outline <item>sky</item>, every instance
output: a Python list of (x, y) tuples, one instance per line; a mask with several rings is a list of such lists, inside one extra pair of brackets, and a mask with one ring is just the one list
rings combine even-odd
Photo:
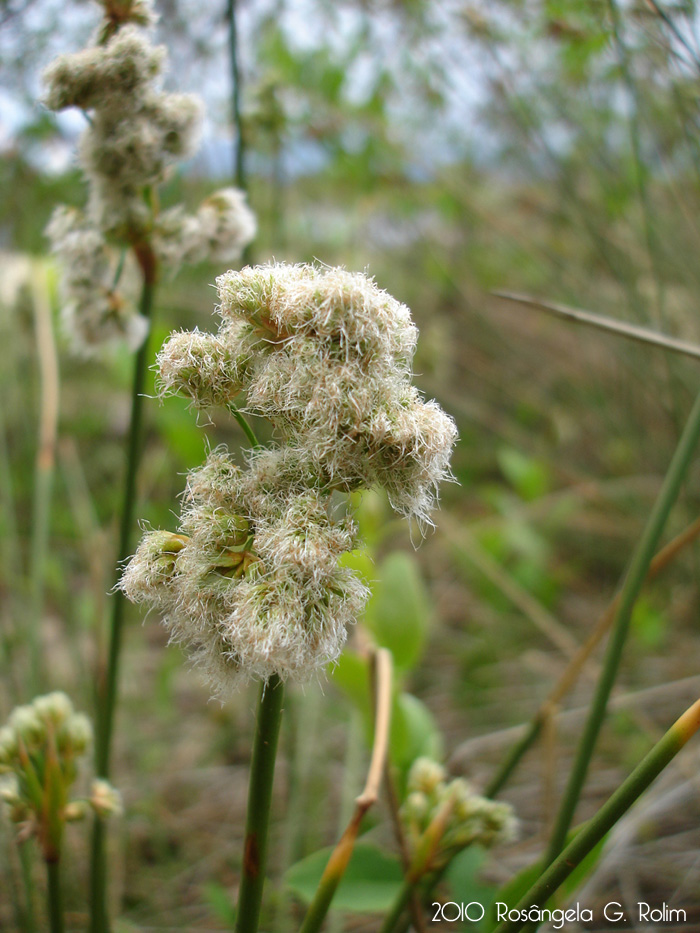
[[(356, 4), (326, 3), (320, 0), (239, 0), (239, 31), (245, 106), (251, 105), (246, 92), (256, 80), (254, 56), (250, 54), (266, 17), (276, 17), (292, 49), (306, 52), (327, 46), (340, 58), (352, 57), (344, 88), (349, 103), (359, 103), (372, 90), (378, 67), (388, 70), (393, 80), (389, 109), (396, 138), (411, 153), (416, 174), (428, 174), (441, 163), (459, 156), (459, 141), (465, 139), (465, 128), (476, 122), (478, 111), (486, 99), (487, 74), (473, 58), (465, 68), (465, 30), (455, 28), (462, 4), (446, 0), (429, 5), (428, 27), (418, 42), (412, 41), (402, 17), (387, 3), (369, 14)], [(160, 2), (161, 22), (155, 38), (168, 41), (171, 63), (166, 85), (175, 90), (199, 93), (205, 100), (206, 112), (201, 149), (190, 169), (204, 175), (222, 175), (231, 166), (233, 141), (230, 126), (230, 76), (224, 0), (220, 8), (194, 0), (178, 0), (176, 19)], [(0, 27), (0, 59), (5, 77), (0, 86), (0, 151), (12, 147), (19, 129), (41, 113), (41, 72), (58, 53), (77, 51), (89, 41), (99, 18), (99, 5), (89, 0), (20, 0), (26, 8)], [(83, 115), (66, 111), (57, 118), (65, 142), (42, 147), (34, 156), (47, 171), (64, 171), (74, 157), (75, 139), (85, 124)], [(324, 159), (323, 149), (298, 133), (288, 138), (285, 150), (285, 173), (294, 174), (317, 171)], [(415, 84), (417, 71), (446, 96), (447, 105), (436, 119), (416, 104)]]

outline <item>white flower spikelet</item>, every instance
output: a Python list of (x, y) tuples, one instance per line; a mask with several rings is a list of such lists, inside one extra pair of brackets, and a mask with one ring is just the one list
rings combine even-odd
[(124, 340), (133, 351), (140, 346), (147, 332), (147, 322), (114, 286), (114, 275), (109, 248), (100, 231), (86, 220), (80, 211), (60, 206), (55, 211), (46, 230), (53, 252), (60, 262), (61, 323), (75, 350), (85, 356), (93, 356), (104, 347)]
[(270, 420), (287, 445), (309, 460), (320, 483), (347, 490), (378, 485), (386, 488), (394, 509), (428, 523), (440, 481), (450, 478), (449, 459), (457, 435), (455, 423), (434, 401), (425, 401), (411, 383), (411, 364), (418, 335), (407, 308), (382, 290), (366, 275), (308, 265), (273, 264), (226, 273), (217, 280), (224, 324), (204, 349), (196, 380), (190, 376), (192, 361), (190, 350), (178, 335), (166, 344), (159, 358), (163, 392), (176, 391), (188, 396), (197, 407), (208, 407), (245, 391), (247, 410)]
[(425, 401), (411, 383), (411, 365), (418, 335), (407, 308), (382, 290), (367, 276), (318, 266), (273, 264), (225, 274), (218, 279), (222, 323), (217, 334), (177, 332), (166, 342), (158, 357), (161, 394), (184, 394), (197, 408), (231, 404), (244, 394), (246, 411), (267, 418), (275, 428), (277, 444), (250, 452), (246, 470), (236, 467), (224, 449), (212, 451), (204, 465), (190, 474), (178, 533), (148, 532), (125, 572), (121, 585), (128, 598), (159, 608), (174, 640), (184, 643), (219, 694), (227, 694), (240, 679), (279, 677), (305, 680), (339, 655), (349, 627), (362, 611), (369, 592), (340, 559), (357, 545), (353, 521), (330, 517), (332, 492), (383, 486), (396, 510), (428, 522), (439, 482), (449, 477), (449, 457), (456, 438), (455, 422), (433, 401)]
[(252, 476), (236, 468), (226, 454), (216, 449), (201, 468), (190, 475), (181, 521), (181, 534), (157, 531), (147, 533), (125, 571), (120, 586), (131, 600), (161, 609), (173, 639), (187, 647), (218, 695), (227, 695), (240, 681), (254, 677), (267, 680), (274, 672), (285, 678), (307, 679), (340, 654), (349, 626), (361, 612), (369, 592), (356, 576), (338, 563), (339, 557), (356, 545), (356, 528), (347, 520), (338, 522), (329, 520), (323, 501), (315, 492), (290, 497), (286, 502), (265, 496), (246, 500)]
[(440, 764), (427, 758), (417, 758), (409, 771), (407, 786), (408, 793), (400, 812), (409, 845), (412, 850), (419, 846), (424, 832), (441, 810), (446, 818), (445, 828), (434, 856), (434, 865), (443, 866), (459, 851), (474, 844), (487, 848), (511, 842), (517, 835), (519, 825), (510, 804), (494, 801), (479, 795), (468, 781), (458, 778), (448, 781), (445, 770)]
[(203, 106), (196, 95), (165, 93), (161, 85), (166, 63), (166, 48), (153, 45), (148, 32), (155, 19), (150, 0), (101, 0), (104, 16), (93, 47), (57, 58), (44, 72), (45, 106), (57, 112), (74, 106), (84, 111), (88, 124), (79, 142), (79, 160), (89, 187), (88, 202), (84, 216), (60, 208), (48, 228), (54, 251), (66, 268), (63, 276), (64, 324), (78, 351), (92, 353), (119, 337), (136, 350), (146, 336), (145, 323), (115, 290), (123, 264), (113, 248), (134, 252), (144, 276), (153, 279), (159, 268), (174, 276), (183, 264), (205, 261), (234, 263), (255, 234), (255, 219), (241, 192), (228, 187), (208, 197), (193, 215), (178, 207), (159, 213), (155, 193), (179, 161), (189, 158), (197, 149)]
[(179, 207), (166, 211), (157, 219), (154, 229), (153, 244), (156, 255), (165, 266), (176, 268), (184, 264), (201, 262), (205, 260), (222, 263), (231, 263), (239, 260), (245, 247), (254, 238), (257, 228), (255, 216), (247, 205), (244, 194), (236, 188), (226, 188), (215, 192), (204, 200), (195, 214), (189, 214)]

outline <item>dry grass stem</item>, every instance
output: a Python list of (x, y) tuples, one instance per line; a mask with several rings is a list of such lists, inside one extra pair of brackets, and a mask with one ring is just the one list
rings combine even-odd
[(687, 341), (670, 337), (647, 328), (625, 322), (606, 316), (561, 304), (537, 299), (526, 295), (504, 291), (495, 291), (493, 296), (509, 301), (525, 305), (574, 322), (595, 327), (613, 334), (700, 360), (700, 347)]

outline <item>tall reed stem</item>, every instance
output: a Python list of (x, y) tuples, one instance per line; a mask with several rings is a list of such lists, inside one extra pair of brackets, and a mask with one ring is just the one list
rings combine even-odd
[(633, 608), (645, 579), (656, 548), (669, 514), (676, 500), (691, 461), (700, 433), (700, 397), (699, 393), (687, 421), (656, 501), (634, 553), (620, 593), (619, 603), (603, 666), (563, 799), (557, 817), (544, 864), (550, 864), (561, 852), (571, 825), (593, 752), (606, 712), (608, 700), (617, 676), (628, 631)]
[[(620, 604), (621, 591), (616, 596), (598, 620), (588, 639), (580, 648), (531, 720), (523, 736), (508, 753), (501, 767), (484, 790), (484, 797), (495, 797), (507, 782), (526, 752), (532, 747), (539, 736), (543, 727), (561, 701), (574, 686), (586, 662), (613, 623)], [(646, 578), (648, 583), (669, 565), (682, 549), (697, 539), (700, 534), (700, 518), (698, 518), (658, 552), (650, 564)]]
[[(106, 666), (99, 666), (97, 678), (97, 724), (95, 744), (95, 766), (97, 775), (107, 779), (110, 769), (111, 744), (118, 689), (118, 678), (125, 604), (125, 596), (117, 588), (113, 594)], [(137, 477), (142, 447), (144, 391), (150, 354), (150, 325), (149, 333), (135, 357), (131, 399), (131, 415), (127, 446), (127, 462), (123, 491), (118, 552), (118, 569), (131, 553), (131, 537), (135, 512)], [(91, 859), (91, 933), (108, 933), (109, 923), (106, 902), (106, 832), (104, 821), (94, 818)], [(151, 324), (156, 277), (155, 261), (149, 248), (144, 246), (136, 252), (144, 275), (139, 313)], [(117, 569), (116, 583), (120, 577)]]
[(32, 869), (32, 854), (31, 850), (32, 840), (25, 840), (18, 843), (18, 848), (23, 886), (25, 895), (25, 909), (22, 928), (25, 933), (36, 933), (36, 924), (34, 904), (34, 885)]
[(257, 933), (265, 878), (269, 821), (275, 764), (284, 697), (284, 686), (278, 675), (272, 675), (268, 681), (262, 685), (259, 701), (249, 787), (241, 883), (239, 894), (235, 933)]
[(319, 933), (338, 887), (344, 876), (353, 853), (362, 822), (368, 810), (377, 802), (387, 759), (390, 729), (393, 672), (391, 653), (385, 648), (373, 650), (371, 666), (375, 681), (375, 729), (371, 760), (364, 789), (355, 802), (354, 811), (340, 839), (329, 859), (300, 929), (300, 933)]
[(33, 285), (32, 290), (37, 350), (39, 362), (41, 386), (40, 395), (41, 402), (35, 470), (34, 497), (32, 517), (30, 576), (31, 583), (30, 600), (30, 622), (28, 629), (30, 635), (31, 687), (32, 693), (39, 692), (42, 681), (41, 633), (44, 608), (46, 565), (49, 543), (51, 516), (51, 506), (59, 412), (59, 373), (45, 273), (36, 263), (33, 267)]
[(48, 885), (47, 894), (47, 903), (50, 928), (51, 933), (64, 933), (65, 929), (64, 922), (60, 873), (60, 860), (50, 860), (46, 861)]
[[(513, 909), (518, 912), (534, 907), (541, 907), (585, 857), (623, 815), (694, 734), (700, 726), (700, 700), (698, 700), (680, 717), (598, 812), (576, 835), (572, 841)], [(496, 927), (494, 933), (517, 933), (527, 922), (526, 918), (505, 922)]]
[(240, 100), (240, 89), (241, 85), (240, 74), (238, 32), (236, 0), (227, 0), (227, 15), (229, 31), (229, 59), (231, 75), (231, 115), (234, 137), (234, 153), (233, 160), (234, 180), (237, 187), (241, 190), (246, 191), (246, 181), (242, 119)]

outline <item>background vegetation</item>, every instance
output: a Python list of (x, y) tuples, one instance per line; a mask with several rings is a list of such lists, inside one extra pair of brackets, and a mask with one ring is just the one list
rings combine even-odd
[[(395, 761), (406, 764), (420, 750), (442, 751), (453, 770), (484, 786), (610, 600), (650, 508), (698, 385), (698, 362), (556, 320), (492, 295), (503, 288), (581, 307), (696, 341), (700, 227), (700, 51), (694, 2), (521, 2), (246, 0), (238, 6), (245, 180), (261, 229), (248, 260), (322, 261), (372, 273), (380, 285), (409, 305), (421, 330), (416, 381), (458, 419), (461, 437), (436, 527), (417, 550), (379, 497), (367, 497), (359, 509), (378, 586), (368, 622), (400, 653), (403, 642), (381, 628), (413, 626), (412, 655), (401, 660), (405, 733), (393, 735)], [(55, 269), (47, 258), (43, 229), (57, 202), (81, 203), (85, 192), (70, 158), (78, 122), (50, 117), (36, 102), (39, 70), (57, 50), (77, 49), (94, 24), (93, 9), (83, 2), (68, 11), (48, 0), (2, 0), (0, 51), (10, 82), (1, 99), (8, 118), (2, 143), (0, 436), (2, 681), (0, 719), (30, 695), (29, 622), (40, 617), (45, 663), (41, 689), (67, 688), (79, 709), (91, 709), (93, 668), (111, 582), (130, 372), (128, 354), (76, 362), (56, 331)], [(152, 616), (145, 621), (130, 607), (123, 670), (124, 701), (118, 713), (114, 782), (124, 793), (127, 813), (112, 833), (113, 892), (122, 930), (228, 929), (238, 875), (255, 691), (215, 705)], [(326, 682), (290, 693), (277, 781), (271, 862), (278, 885), (266, 929), (293, 929), (304, 881), (281, 881), (289, 866), (335, 838), (361, 785), (368, 750), (348, 663)], [(637, 605), (618, 688), (577, 816), (584, 820), (698, 693), (698, 554), (691, 546), (648, 588)], [(698, 753), (690, 749), (616, 829), (576, 897), (582, 904), (664, 902), (700, 917)], [(174, 61), (172, 83), (203, 94), (209, 105), (206, 145), (199, 159), (171, 182), (170, 195), (192, 202), (233, 177), (226, 9), (164, 0), (159, 28)], [(483, 862), (479, 890), (504, 883), (542, 850), (598, 668), (596, 657), (505, 791), (522, 820), (521, 841)], [(137, 515), (167, 528), (186, 471), (201, 462), (206, 443), (239, 447), (244, 438), (228, 415), (201, 425), (180, 399), (150, 405)], [(160, 289), (155, 346), (176, 327), (211, 327), (215, 268), (199, 267)], [(69, 928), (84, 928), (85, 833), (75, 829), (66, 868)], [(700, 477), (693, 467), (667, 530), (668, 539), (697, 516)], [(0, 892), (18, 885), (18, 866), (5, 824), (0, 857)], [(474, 899), (474, 865), (464, 863), (448, 879), (454, 901)], [(337, 912), (334, 929), (377, 929), (371, 913)], [(13, 924), (13, 897), (1, 897), (0, 928)]]

